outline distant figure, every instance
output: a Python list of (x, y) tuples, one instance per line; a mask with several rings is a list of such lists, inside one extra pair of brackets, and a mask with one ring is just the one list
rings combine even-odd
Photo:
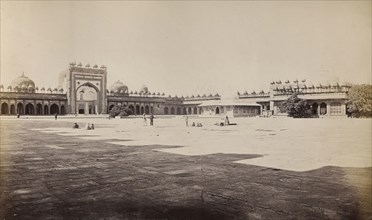
[(79, 129), (79, 125), (75, 122), (73, 126), (73, 129)]
[(197, 127), (203, 127), (202, 123), (197, 123)]
[(147, 124), (146, 114), (144, 112), (143, 117), (143, 119), (144, 125), (148, 125)]
[(229, 119), (227, 115), (226, 116), (225, 121), (225, 125), (229, 125)]
[(91, 125), (91, 130), (94, 130), (95, 128), (93, 122)]
[(150, 126), (153, 126), (153, 122), (154, 116), (155, 115), (151, 114), (150, 119)]
[(91, 130), (90, 124), (88, 122), (85, 127), (86, 130)]
[(57, 112), (55, 115), (55, 120), (57, 120)]
[(195, 122), (193, 122), (191, 126), (194, 127), (195, 127)]
[(17, 114), (17, 118), (20, 118), (20, 114)]
[(185, 121), (187, 128), (188, 126), (188, 116), (186, 116)]

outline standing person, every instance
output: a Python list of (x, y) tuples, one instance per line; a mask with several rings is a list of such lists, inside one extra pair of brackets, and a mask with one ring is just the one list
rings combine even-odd
[(57, 120), (57, 113), (55, 113), (55, 120)]
[(188, 126), (188, 116), (186, 116), (185, 121), (187, 128)]
[(94, 124), (92, 122), (91, 126), (91, 130), (94, 130)]
[(225, 125), (229, 125), (229, 119), (227, 115), (226, 116), (225, 121)]
[(86, 130), (91, 130), (90, 124), (88, 122), (85, 127)]
[(155, 115), (151, 114), (150, 119), (150, 126), (153, 126), (153, 122), (154, 116)]
[(146, 114), (144, 112), (143, 117), (143, 119), (144, 125), (148, 125), (147, 124)]

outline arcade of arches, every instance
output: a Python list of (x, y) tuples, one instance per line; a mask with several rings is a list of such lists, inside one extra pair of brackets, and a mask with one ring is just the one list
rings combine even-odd
[(332, 102), (319, 102), (321, 103), (316, 102), (312, 103), (311, 106), (311, 111), (313, 115), (320, 115), (318, 116), (326, 115), (335, 116), (340, 115), (344, 115), (346, 111), (346, 107), (344, 103), (334, 101)]
[(0, 114), (3, 115), (14, 115), (18, 114), (23, 115), (47, 115), (62, 114), (66, 114), (65, 106), (64, 104), (60, 104), (54, 103), (46, 104), (38, 103), (36, 105), (33, 103), (25, 103), (19, 102), (16, 104), (13, 103), (9, 104), (5, 102), (4, 102), (2, 103), (1, 104), (1, 110)]
[(112, 103), (108, 105), (108, 112), (110, 112), (115, 106), (116, 105), (121, 105), (127, 107), (132, 111), (134, 115), (151, 114), (176, 115), (194, 115), (201, 114), (202, 110), (200, 107), (195, 107), (175, 106), (161, 106), (161, 105), (156, 109), (154, 104), (130, 104)]

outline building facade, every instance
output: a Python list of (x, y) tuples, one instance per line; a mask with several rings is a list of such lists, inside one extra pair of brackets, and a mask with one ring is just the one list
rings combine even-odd
[(319, 116), (346, 116), (346, 109), (347, 93), (350, 87), (349, 85), (330, 84), (320, 85), (306, 84), (305, 81), (291, 83), (287, 80), (284, 84), (280, 81), (271, 83), (269, 92), (238, 93), (234, 100), (221, 100), (220, 94), (200, 95), (188, 97), (167, 96), (163, 93), (157, 92), (150, 92), (146, 86), (142, 86), (138, 91), (130, 91), (124, 83), (117, 81), (107, 88), (107, 67), (102, 67), (70, 63), (67, 69), (59, 73), (58, 88), (38, 88), (33, 81), (23, 74), (12, 81), (8, 87), (0, 86), (0, 115), (23, 115), (80, 114), (84, 115), (93, 114), (107, 114), (115, 105), (121, 105), (130, 108), (135, 115), (147, 114), (166, 115), (192, 115), (213, 116), (228, 115), (234, 117), (241, 117), (285, 115), (279, 108), (279, 104), (295, 92), (299, 93), (299, 98), (306, 99), (311, 103), (312, 113)]
[(303, 99), (308, 101), (311, 107), (311, 111), (314, 116), (324, 117), (329, 116), (347, 116), (346, 104), (348, 100), (347, 94), (351, 86), (348, 84), (341, 85), (337, 83), (331, 84), (328, 83), (323, 85), (319, 83), (314, 86), (314, 84), (306, 84), (305, 79), (301, 82), (296, 80), (292, 83), (288, 80), (283, 83), (281, 81), (271, 82), (270, 88), (270, 92), (266, 93), (262, 91), (258, 93), (254, 92), (250, 93), (246, 92), (242, 94), (238, 93), (237, 99), (244, 100), (260, 104), (262, 108), (261, 115), (266, 116), (271, 116), (286, 115), (286, 113), (281, 111), (279, 107), (281, 102), (288, 99), (293, 93), (298, 93), (298, 98)]

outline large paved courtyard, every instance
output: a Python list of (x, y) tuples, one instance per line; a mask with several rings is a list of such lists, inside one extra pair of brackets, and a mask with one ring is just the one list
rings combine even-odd
[[(1, 118), (1, 151), (0, 219), (372, 219), (371, 194), (371, 119), (319, 119), (259, 118), (231, 119), (239, 125), (220, 127), (212, 125), (220, 119), (190, 118), (188, 123), (203, 122), (203, 127), (186, 127), (184, 117), (156, 118), (154, 127), (145, 126), (142, 119), (138, 118), (108, 120), (103, 118), (75, 118), (61, 117), (57, 120), (51, 118)], [(82, 128), (87, 122), (95, 124), (96, 130), (72, 129), (73, 122), (78, 122)]]

